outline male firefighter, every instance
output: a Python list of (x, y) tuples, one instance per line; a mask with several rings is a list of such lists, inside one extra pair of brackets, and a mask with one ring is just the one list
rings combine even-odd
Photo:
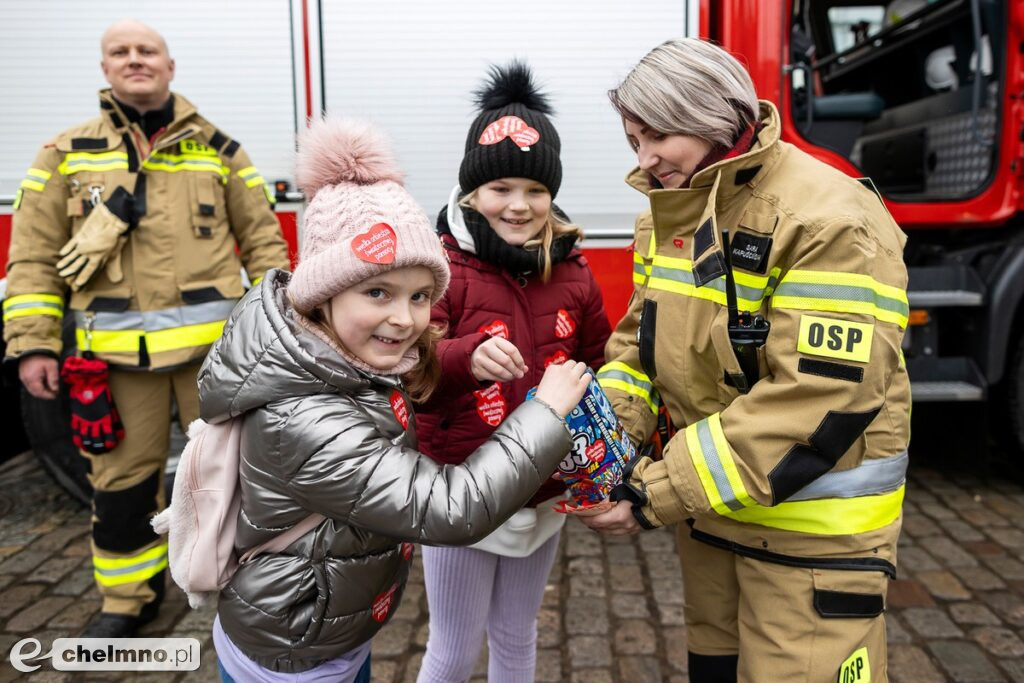
[[(155, 617), (163, 596), (168, 545), (151, 530), (149, 519), (165, 505), (163, 480), (173, 400), (183, 426), (198, 418), (197, 371), (243, 290), (242, 266), (254, 283), (271, 267), (288, 267), (286, 247), (272, 208), (273, 196), (240, 144), (199, 115), (193, 104), (168, 89), (176, 69), (163, 37), (145, 24), (128, 19), (111, 25), (101, 37), (101, 69), (110, 87), (99, 92), (99, 116), (62, 133), (45, 144), (20, 185), (15, 200), (6, 296), (3, 307), (8, 362), (17, 362), (19, 378), (34, 397), (53, 400), (59, 393), (61, 371), (70, 387), (74, 439), (90, 463), (93, 488), (92, 551), (95, 578), (103, 598), (102, 612), (86, 627), (82, 637), (129, 637)], [(59, 368), (65, 307), (74, 320), (78, 351)]]

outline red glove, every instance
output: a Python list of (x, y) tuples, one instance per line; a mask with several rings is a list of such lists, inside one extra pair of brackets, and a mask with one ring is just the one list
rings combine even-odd
[(93, 358), (69, 357), (64, 362), (61, 375), (70, 388), (71, 412), (71, 425), (75, 446), (94, 455), (104, 454), (114, 449), (125, 436), (124, 428), (113, 400), (108, 383), (108, 365), (105, 361)]

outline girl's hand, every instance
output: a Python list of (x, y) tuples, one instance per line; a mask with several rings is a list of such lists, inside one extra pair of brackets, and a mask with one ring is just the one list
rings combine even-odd
[(551, 364), (546, 370), (537, 389), (536, 398), (544, 402), (563, 418), (574, 409), (582, 397), (592, 377), (587, 372), (587, 364), (576, 361), (568, 361), (561, 364)]
[(491, 381), (502, 382), (522, 378), (528, 369), (517, 347), (508, 340), (498, 337), (491, 337), (479, 345), (472, 354), (470, 361), (472, 374), (480, 382)]
[(621, 499), (616, 505), (607, 511), (594, 516), (580, 516), (581, 520), (585, 525), (594, 530), (607, 535), (629, 535), (637, 533), (643, 530), (635, 518), (632, 511), (632, 503)]

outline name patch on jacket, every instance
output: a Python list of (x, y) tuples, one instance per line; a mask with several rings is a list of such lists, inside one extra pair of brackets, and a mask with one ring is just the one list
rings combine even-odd
[(866, 363), (870, 360), (870, 356), (874, 325), (844, 320), (807, 315), (802, 315), (800, 325), (797, 350), (802, 353)]
[(181, 153), (186, 154), (193, 154), (217, 157), (217, 151), (192, 139), (184, 139), (179, 144)]
[(744, 232), (737, 232), (731, 244), (731, 258), (733, 265), (743, 269), (764, 274), (767, 270), (768, 260), (772, 244), (772, 238), (765, 236), (759, 236)]

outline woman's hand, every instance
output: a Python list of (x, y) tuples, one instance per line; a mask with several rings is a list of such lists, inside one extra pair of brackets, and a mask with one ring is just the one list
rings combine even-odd
[(509, 341), (500, 337), (491, 337), (479, 345), (472, 354), (470, 359), (472, 375), (480, 382), (492, 381), (501, 382), (522, 378), (528, 369), (517, 347)]
[(579, 518), (585, 525), (594, 530), (607, 535), (629, 535), (637, 533), (643, 530), (633, 515), (631, 502), (621, 499), (614, 507), (603, 513), (592, 516), (580, 516)]
[(549, 406), (563, 418), (574, 409), (582, 397), (591, 379), (591, 375), (587, 373), (588, 366), (584, 363), (576, 361), (568, 361), (561, 364), (551, 364), (546, 370), (537, 389), (535, 397)]

